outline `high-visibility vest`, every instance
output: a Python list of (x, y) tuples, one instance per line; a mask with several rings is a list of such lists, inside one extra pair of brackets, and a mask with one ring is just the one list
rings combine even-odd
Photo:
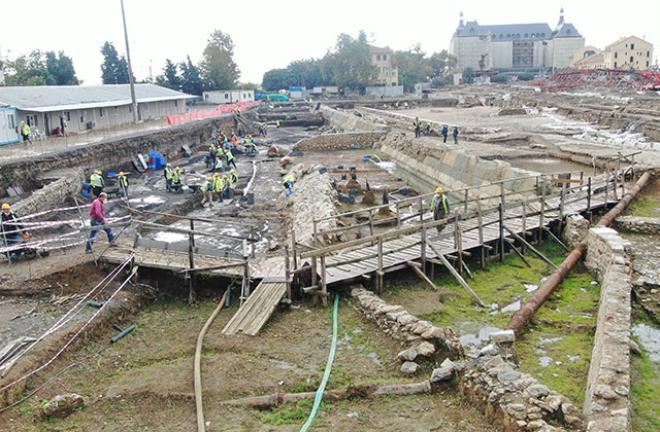
[(172, 181), (175, 183), (180, 183), (182, 179), (182, 177), (181, 173), (179, 169), (175, 169), (174, 173), (172, 175)]
[(231, 151), (229, 150), (225, 150), (225, 154), (227, 158), (227, 162), (231, 162), (234, 158), (234, 157)]
[(212, 191), (214, 190), (214, 186), (212, 182), (207, 180), (202, 185), (202, 190), (205, 191)]
[(220, 192), (224, 191), (225, 187), (224, 181), (222, 177), (216, 177), (216, 178), (214, 181), (214, 188), (216, 192)]
[(102, 187), (104, 186), (103, 177), (95, 173), (90, 176), (90, 185), (93, 187)]
[(449, 211), (447, 198), (445, 194), (440, 195), (438, 194), (434, 194), (434, 195), (431, 202), (431, 209), (433, 212), (436, 208), (437, 203), (437, 199), (440, 198), (445, 213), (448, 213)]
[(22, 134), (26, 136), (30, 135), (31, 131), (31, 130), (30, 126), (26, 123), (25, 122), (22, 128)]
[(123, 176), (118, 176), (118, 180), (120, 187), (122, 187), (126, 189), (128, 188), (129, 184), (128, 178), (126, 176), (122, 175)]
[(295, 183), (295, 176), (293, 174), (289, 174), (284, 178), (284, 182), (288, 182)]
[(173, 177), (173, 171), (170, 167), (166, 167), (165, 170), (165, 176), (167, 180), (171, 180)]
[(232, 171), (230, 177), (230, 179), (232, 186), (236, 185), (236, 184), (238, 181), (238, 177), (236, 173)]

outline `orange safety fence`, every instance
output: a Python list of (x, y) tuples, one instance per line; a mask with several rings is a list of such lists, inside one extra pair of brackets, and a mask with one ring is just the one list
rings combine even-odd
[(203, 110), (191, 111), (184, 114), (174, 114), (166, 117), (168, 125), (172, 125), (181, 124), (194, 121), (217, 117), (227, 114), (233, 113), (237, 111), (243, 111), (262, 103), (261, 101), (250, 101), (246, 102), (241, 102), (230, 104), (219, 105), (210, 110)]

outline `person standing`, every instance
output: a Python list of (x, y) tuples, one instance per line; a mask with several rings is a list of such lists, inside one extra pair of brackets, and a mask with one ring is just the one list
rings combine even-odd
[(209, 147), (209, 151), (210, 167), (211, 167), (210, 171), (214, 171), (215, 170), (217, 154), (218, 149), (215, 144), (212, 143)]
[(225, 150), (225, 154), (227, 162), (227, 166), (228, 168), (230, 164), (231, 165), (234, 167), (235, 170), (237, 168), (236, 163), (235, 163), (233, 154), (231, 149), (227, 149), (229, 150)]
[(454, 127), (452, 133), (454, 141), (454, 144), (458, 145), (458, 140), (459, 132), (458, 127)]
[(19, 127), (23, 142), (28, 142), (32, 145), (32, 142), (30, 138), (31, 132), (31, 128), (25, 121), (21, 120)]
[(415, 119), (413, 123), (415, 135), (415, 138), (419, 138), (421, 135), (421, 123), (419, 119), (419, 117), (415, 117)]
[(126, 173), (122, 171), (118, 172), (117, 181), (120, 190), (126, 199), (128, 199), (129, 198), (128, 193), (129, 182)]
[(214, 191), (219, 198), (220, 203), (223, 203), (224, 187), (225, 189), (224, 181), (222, 177), (219, 173), (215, 173), (214, 178)]
[(23, 228), (21, 225), (17, 224), (18, 216), (11, 210), (11, 206), (7, 203), (2, 203), (2, 212), (0, 216), (0, 233), (2, 236), (2, 245), (6, 247), (14, 245), (21, 242), (21, 238), (20, 233)]
[[(92, 227), (101, 226), (107, 224), (107, 219), (106, 219), (104, 206), (107, 199), (107, 195), (105, 192), (101, 192), (98, 198), (93, 201), (90, 211), (90, 221)], [(99, 230), (91, 230), (85, 249), (86, 253), (92, 253), (92, 245), (95, 240)], [(111, 227), (102, 228), (106, 233), (111, 248), (116, 246), (114, 242), (115, 238)]]
[[(437, 187), (431, 201), (431, 206), (430, 208), (433, 213), (433, 217), (435, 221), (443, 219), (448, 215), (450, 210), (446, 194), (443, 187)], [(436, 227), (438, 234), (443, 230), (445, 225), (443, 224)]]
[(90, 185), (92, 189), (94, 196), (98, 198), (103, 191), (105, 185), (101, 170), (95, 170), (90, 177)]
[(446, 143), (447, 141), (449, 130), (447, 125), (443, 125), (441, 132), (441, 134), (443, 138), (443, 143)]
[(172, 186), (172, 180), (174, 173), (171, 163), (167, 163), (165, 170), (164, 169), (164, 174), (166, 182), (166, 191), (168, 191), (169, 192)]
[(205, 203), (208, 202), (210, 207), (213, 207), (213, 200), (214, 184), (213, 177), (207, 177), (205, 182), (202, 184), (201, 189), (203, 196), (202, 203), (202, 207), (204, 207)]

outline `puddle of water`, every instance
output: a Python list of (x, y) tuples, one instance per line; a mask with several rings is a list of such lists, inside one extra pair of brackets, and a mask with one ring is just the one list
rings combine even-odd
[(642, 346), (648, 353), (650, 359), (655, 362), (660, 362), (660, 329), (656, 328), (644, 323), (639, 323), (641, 324), (634, 325), (632, 329), (633, 334), (637, 337)]
[[(459, 325), (459, 333), (461, 334), (459, 338), (461, 343), (464, 347), (468, 347), (474, 350), (486, 345), (490, 342), (489, 337), (491, 333), (497, 332), (502, 330), (496, 327), (488, 326), (480, 327), (477, 332), (468, 332), (471, 330), (467, 330), (464, 334), (462, 330)], [(471, 324), (468, 324), (468, 328), (472, 326)]]
[(161, 204), (165, 202), (165, 199), (159, 196), (155, 195), (147, 195), (149, 196), (138, 198), (133, 198), (128, 201), (133, 204), (138, 204), (135, 206), (139, 208), (148, 206), (153, 205)]
[(391, 174), (394, 174), (396, 169), (396, 162), (392, 161), (383, 161), (375, 163), (375, 164), (386, 171)]
[[(548, 174), (560, 172), (574, 172), (583, 171), (586, 173), (593, 173), (593, 167), (570, 161), (552, 158), (525, 158), (523, 159), (512, 159), (508, 161), (512, 166), (519, 168), (544, 174)], [(600, 170), (596, 169), (598, 173)]]
[(169, 243), (175, 243), (188, 240), (188, 236), (180, 233), (170, 232), (165, 232), (159, 231), (154, 235), (154, 240)]
[(540, 366), (545, 367), (543, 368), (547, 367), (554, 362), (554, 359), (548, 356), (543, 356), (539, 357), (539, 362)]
[(538, 287), (537, 285), (529, 284), (523, 284), (527, 293), (529, 293), (533, 292), (538, 289)]

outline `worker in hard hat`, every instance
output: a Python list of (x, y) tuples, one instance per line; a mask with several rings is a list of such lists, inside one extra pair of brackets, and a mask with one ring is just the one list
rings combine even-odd
[(117, 176), (117, 181), (120, 190), (126, 199), (128, 199), (128, 191), (129, 183), (126, 172), (120, 171)]
[(232, 149), (225, 149), (224, 153), (227, 161), (227, 166), (232, 165), (235, 169), (236, 167), (236, 163), (235, 163), (233, 154), (231, 150)]
[(251, 134), (248, 134), (246, 138), (245, 144), (246, 150), (249, 153), (257, 153), (257, 149), (253, 138)]
[(164, 171), (164, 174), (166, 182), (166, 191), (170, 192), (172, 184), (172, 180), (174, 173), (171, 163), (167, 163), (166, 167)]
[(230, 173), (230, 187), (235, 188), (238, 183), (238, 178), (239, 180), (238, 174), (236, 168), (233, 168)]
[(177, 192), (181, 189), (183, 180), (183, 172), (181, 168), (177, 166), (174, 169), (171, 180), (171, 185), (170, 187), (172, 191)]
[(225, 184), (223, 177), (218, 173), (215, 173), (214, 178), (214, 190), (215, 194), (219, 197), (219, 200), (222, 204), (223, 200), (223, 199)]
[(210, 164), (210, 171), (214, 170), (216, 166), (216, 162), (218, 150), (217, 146), (213, 143), (209, 146), (209, 154), (208, 156)]
[[(447, 198), (445, 191), (443, 187), (439, 186), (436, 189), (431, 201), (431, 205), (430, 208), (433, 213), (434, 220), (440, 220), (445, 218), (449, 214), (450, 210)], [(441, 224), (436, 227), (438, 234), (443, 230), (445, 225)]]
[[(4, 247), (10, 247), (22, 241), (21, 235), (20, 234), (23, 228), (18, 222), (18, 216), (12, 210), (10, 204), (6, 203), (2, 203), (2, 212), (0, 218), (0, 230), (2, 245)], [(6, 252), (7, 257), (13, 253), (11, 252)]]
[(286, 195), (288, 196), (293, 193), (293, 185), (295, 184), (296, 178), (295, 174), (291, 173), (288, 173), (284, 178), (283, 183), (283, 187), (284, 185)]
[(224, 198), (233, 199), (233, 189), (231, 189), (231, 181), (228, 175), (226, 175), (226, 174), (222, 176), (223, 186), (223, 192)]
[(210, 207), (213, 207), (214, 180), (214, 177), (209, 176), (201, 185), (201, 189), (203, 196), (202, 203), (203, 207), (207, 201)]
[(100, 193), (103, 192), (103, 188), (105, 187), (105, 183), (102, 175), (102, 171), (97, 169), (91, 174), (90, 179), (90, 184), (93, 193), (95, 197), (99, 197)]

